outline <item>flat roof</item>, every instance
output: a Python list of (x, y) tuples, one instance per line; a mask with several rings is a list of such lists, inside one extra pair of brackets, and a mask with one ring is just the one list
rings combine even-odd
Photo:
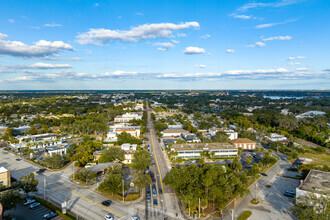
[(107, 163), (100, 163), (87, 169), (87, 171), (98, 172), (103, 170), (111, 166), (120, 165), (122, 164), (118, 163), (109, 162)]
[(225, 149), (237, 149), (236, 146), (230, 143), (187, 143), (183, 144), (174, 144), (170, 147), (173, 148), (177, 151), (186, 150), (204, 150), (209, 149), (207, 150)]
[(9, 171), (4, 167), (0, 167), (0, 173), (3, 173)]
[(330, 191), (330, 172), (321, 171), (317, 170), (310, 170), (310, 171), (305, 179), (301, 184), (299, 187), (299, 189), (306, 191), (314, 191), (317, 193), (321, 193), (325, 191)]
[(165, 133), (186, 133), (189, 131), (182, 129), (167, 129), (161, 132)]

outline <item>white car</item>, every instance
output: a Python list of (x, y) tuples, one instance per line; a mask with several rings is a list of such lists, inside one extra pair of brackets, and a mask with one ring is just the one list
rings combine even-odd
[(24, 205), (28, 205), (34, 203), (35, 201), (35, 199), (28, 199), (24, 204)]
[(137, 216), (133, 216), (132, 215), (131, 220), (139, 220), (141, 219)]
[(41, 204), (37, 202), (38, 203), (34, 203), (29, 206), (30, 209), (32, 209), (39, 206)]
[(106, 215), (105, 215), (104, 219), (107, 220), (114, 220), (114, 218), (113, 214), (109, 213)]

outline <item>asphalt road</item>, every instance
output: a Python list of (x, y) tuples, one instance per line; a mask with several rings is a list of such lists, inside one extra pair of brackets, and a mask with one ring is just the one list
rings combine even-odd
[[(174, 192), (170, 187), (163, 184), (162, 180), (170, 170), (169, 170), (167, 162), (162, 151), (154, 130), (150, 115), (150, 111), (148, 111), (148, 125), (149, 131), (148, 136), (150, 149), (153, 154), (153, 161), (155, 162), (155, 166), (150, 169), (155, 173), (156, 180), (157, 194), (158, 206), (161, 212), (159, 216), (155, 216), (153, 217), (159, 217), (155, 219), (165, 219), (163, 218), (172, 219), (182, 219), (178, 203), (178, 200)], [(162, 189), (163, 194), (161, 196), (159, 193), (159, 189)]]
[[(42, 199), (44, 196), (44, 178), (46, 182), (45, 193), (45, 198), (50, 201), (59, 204), (67, 200), (67, 209), (72, 211), (80, 219), (92, 220), (104, 219), (104, 216), (108, 213), (112, 213), (118, 219), (126, 219), (138, 213), (142, 220), (144, 216), (142, 211), (144, 208), (143, 204), (125, 205), (113, 202), (109, 208), (101, 205), (101, 202), (107, 199), (103, 196), (81, 185), (73, 183), (69, 180), (71, 174), (72, 166), (71, 164), (69, 167), (64, 170), (56, 172), (47, 171), (41, 175), (35, 174), (36, 178), (39, 180), (38, 189), (38, 194)], [(16, 161), (16, 156), (10, 153), (4, 154), (0, 153), (0, 167), (4, 166), (11, 171), (11, 176), (17, 179), (23, 176), (27, 175), (38, 170), (40, 168), (24, 160)]]

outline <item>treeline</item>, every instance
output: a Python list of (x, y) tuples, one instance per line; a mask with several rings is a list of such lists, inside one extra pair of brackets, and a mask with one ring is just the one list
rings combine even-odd
[(227, 167), (225, 168), (220, 165), (205, 165), (201, 166), (191, 165), (189, 166), (174, 167), (169, 174), (168, 173), (164, 179), (164, 183), (176, 191), (178, 196), (183, 202), (188, 211), (189, 208), (191, 213), (197, 213), (199, 201), (200, 198), (202, 211), (209, 206), (213, 206), (219, 210), (225, 209), (224, 208), (229, 199), (238, 194), (242, 195), (248, 193), (246, 186), (248, 179), (245, 173), (235, 172)]

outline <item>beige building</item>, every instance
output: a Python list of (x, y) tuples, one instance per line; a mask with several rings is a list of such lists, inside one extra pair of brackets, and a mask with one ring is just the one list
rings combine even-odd
[(3, 185), (9, 187), (11, 184), (11, 180), (10, 171), (3, 167), (0, 167), (0, 186)]
[(251, 140), (247, 138), (238, 138), (230, 141), (238, 148), (240, 147), (241, 148), (244, 150), (255, 150), (256, 148), (256, 142)]

